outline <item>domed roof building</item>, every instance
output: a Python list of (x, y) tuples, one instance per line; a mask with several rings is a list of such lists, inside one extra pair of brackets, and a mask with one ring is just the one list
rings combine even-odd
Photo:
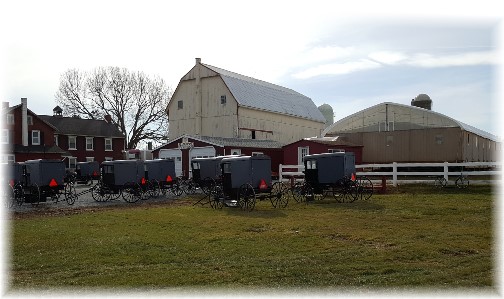
[(411, 106), (389, 102), (385, 102), (368, 108), (341, 119), (323, 131), (322, 136), (338, 136), (350, 142), (363, 145), (362, 163), (418, 162), (466, 162), (479, 161), (483, 162), (496, 161), (500, 155), (501, 146), (496, 136), (456, 120), (448, 116), (432, 111), (432, 101), (428, 95), (420, 94), (411, 101)]

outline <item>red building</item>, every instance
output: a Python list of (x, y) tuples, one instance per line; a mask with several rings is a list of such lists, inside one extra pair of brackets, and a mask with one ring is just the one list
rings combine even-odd
[(350, 143), (339, 137), (326, 137), (320, 138), (314, 137), (312, 138), (306, 138), (284, 146), (283, 149), (283, 164), (288, 165), (299, 165), (303, 164), (302, 159), (305, 155), (326, 153), (343, 151), (348, 152), (353, 152), (355, 156), (355, 164), (362, 164), (362, 152), (363, 146)]
[(201, 157), (210, 157), (237, 154), (252, 156), (262, 154), (269, 156), (271, 158), (272, 174), (278, 173), (278, 167), (282, 162), (283, 155), (282, 151), (281, 144), (275, 141), (269, 140), (264, 140), (237, 138), (198, 136), (183, 135), (159, 147), (152, 151), (154, 159), (159, 158), (174, 158), (177, 176), (187, 176), (191, 177), (191, 173), (190, 162), (192, 158)]
[(24, 97), (21, 104), (10, 108), (4, 103), (4, 118), (6, 125), (2, 132), (2, 141), (6, 141), (7, 146), (3, 151), (4, 160), (15, 162), (21, 162), (32, 159), (65, 159), (67, 168), (75, 168), (76, 162), (95, 161), (115, 160), (123, 159), (125, 140), (124, 136), (111, 121), (111, 119), (99, 120), (83, 119), (75, 117), (63, 117), (61, 107), (53, 108), (53, 116), (35, 114), (27, 108), (27, 101)]

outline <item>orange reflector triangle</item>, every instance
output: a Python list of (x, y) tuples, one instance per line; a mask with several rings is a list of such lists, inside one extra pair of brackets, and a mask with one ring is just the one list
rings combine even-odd
[(354, 181), (356, 180), (355, 174), (353, 173), (352, 172), (351, 180)]
[(259, 189), (262, 190), (267, 189), (268, 187), (268, 186), (264, 179), (261, 179), (261, 181), (259, 185)]
[(146, 184), (146, 181), (144, 177), (142, 177), (141, 184), (144, 185)]
[(172, 178), (169, 174), (166, 178), (166, 182), (172, 182), (173, 179)]
[(57, 187), (58, 185), (58, 184), (54, 178), (50, 181), (49, 186), (52, 187)]
[(93, 176), (97, 176), (98, 174), (96, 170), (93, 172)]

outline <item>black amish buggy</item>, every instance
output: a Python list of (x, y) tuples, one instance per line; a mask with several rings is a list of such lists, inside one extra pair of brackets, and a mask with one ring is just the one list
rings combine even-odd
[[(70, 205), (74, 204), (77, 197), (75, 187), (72, 183), (65, 182), (66, 171), (64, 162), (60, 160), (38, 159), (40, 160), (28, 160), (21, 164), (21, 178), (17, 177), (16, 179), (20, 179), (20, 183), (17, 184), (18, 188), (16, 192), (17, 196), (17, 203), (20, 205), (25, 202), (35, 205), (41, 202), (46, 202), (48, 197), (58, 202), (62, 194), (66, 202)], [(14, 172), (19, 176), (19, 169)]]
[(75, 182), (90, 185), (92, 184), (93, 180), (98, 180), (100, 176), (100, 166), (98, 162), (99, 161), (92, 161), (88, 162), (79, 162), (76, 164), (75, 177)]
[(179, 197), (182, 193), (182, 190), (179, 186), (176, 175), (175, 168), (175, 161), (172, 159), (156, 159), (154, 160), (148, 160), (144, 161), (145, 171), (145, 178), (147, 181), (148, 187), (148, 191), (152, 197), (160, 196), (159, 195), (160, 192), (165, 196), (168, 190)]
[(238, 155), (229, 155), (227, 156), (222, 156), (203, 158), (194, 158), (191, 160), (192, 178), (192, 188), (200, 187), (204, 194), (208, 195), (211, 190), (213, 189), (216, 184), (221, 184), (222, 175), (221, 164), (222, 159), (227, 158), (234, 157), (238, 157)]
[(256, 200), (270, 199), (271, 203), (273, 207), (285, 207), (288, 203), (288, 199), (285, 195), (287, 189), (285, 185), (279, 182), (272, 183), (271, 161), (270, 157), (262, 154), (257, 156), (243, 156), (223, 158), (220, 163), (222, 178), (221, 184), (216, 184), (210, 195), (211, 201), (210, 203), (213, 208), (220, 209), (223, 205), (232, 206), (238, 206), (244, 210), (250, 211), (254, 209)]
[(353, 153), (349, 152), (339, 152), (335, 153), (330, 153), (307, 155), (303, 158), (305, 170), (304, 169), (305, 178), (303, 183), (294, 186), (293, 193), (295, 201), (312, 200), (317, 196), (323, 198), (328, 194), (332, 194), (335, 199), (340, 202), (352, 202), (360, 198), (368, 199), (372, 193), (372, 183), (370, 190), (361, 183), (368, 179), (362, 178), (356, 179), (355, 162), (355, 157)]
[(127, 202), (131, 203), (136, 202), (144, 196), (145, 190), (142, 185), (145, 185), (145, 173), (144, 162), (140, 160), (116, 160), (112, 161), (105, 161), (100, 164), (100, 179), (96, 185), (91, 190), (93, 199), (99, 202), (116, 199), (121, 196)]

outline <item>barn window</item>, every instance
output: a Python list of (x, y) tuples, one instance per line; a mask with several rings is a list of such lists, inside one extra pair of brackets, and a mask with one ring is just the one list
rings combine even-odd
[(12, 114), (7, 114), (7, 124), (9, 125), (13, 125), (14, 123), (14, 115)]
[(183, 109), (183, 102), (184, 101), (180, 100), (176, 103), (178, 104), (178, 109), (180, 109), (178, 110)]
[(68, 149), (71, 150), (76, 150), (76, 136), (69, 136), (68, 139)]
[(252, 130), (251, 133), (251, 137), (252, 139), (256, 139), (256, 131)]
[(443, 144), (444, 138), (444, 136), (442, 135), (436, 135), (435, 138), (435, 143), (439, 145)]
[(220, 98), (221, 105), (222, 103), (223, 105), (226, 104), (226, 95), (222, 95)]

